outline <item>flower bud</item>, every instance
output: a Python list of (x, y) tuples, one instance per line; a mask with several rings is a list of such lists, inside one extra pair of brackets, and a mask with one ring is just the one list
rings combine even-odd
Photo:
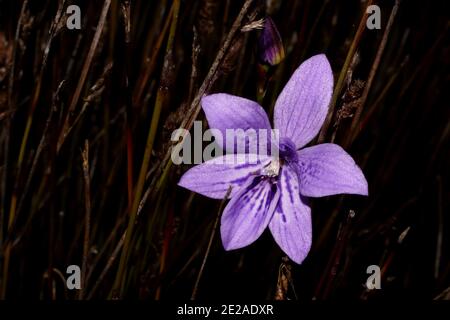
[(284, 47), (282, 42), (281, 37), (275, 24), (271, 18), (267, 17), (264, 24), (264, 28), (261, 33), (258, 42), (258, 52), (259, 58), (262, 63), (267, 64), (273, 66), (278, 64), (284, 59), (285, 55)]

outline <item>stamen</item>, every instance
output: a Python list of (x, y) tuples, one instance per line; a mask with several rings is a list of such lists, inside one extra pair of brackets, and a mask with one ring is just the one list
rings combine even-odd
[(280, 170), (281, 164), (280, 166), (280, 161), (278, 158), (274, 158), (267, 166), (264, 167), (262, 171), (262, 175), (269, 177), (274, 177), (278, 176)]

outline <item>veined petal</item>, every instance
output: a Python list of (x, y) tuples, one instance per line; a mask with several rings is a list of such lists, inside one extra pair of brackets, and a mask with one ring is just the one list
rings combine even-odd
[(352, 157), (339, 146), (335, 144), (328, 143), (314, 146), (298, 151), (298, 171), (300, 183), (300, 193), (305, 196), (314, 197), (318, 197), (339, 194), (353, 194), (368, 195), (368, 184), (361, 169), (355, 163)]
[(278, 201), (279, 195), (276, 185), (267, 180), (262, 177), (250, 178), (244, 187), (242, 187), (240, 192), (233, 197), (224, 210), (221, 221), (221, 236), (223, 245), (226, 250), (232, 250), (244, 247), (254, 242), (261, 235), (268, 225)]
[(288, 166), (283, 166), (278, 185), (280, 194), (280, 198), (269, 226), (271, 232), (275, 240), (282, 250), (288, 255), (290, 259), (299, 264), (301, 264), (307, 255), (311, 247), (312, 238), (311, 210), (301, 197), (299, 191), (299, 183), (296, 171)]
[(317, 135), (326, 117), (333, 90), (333, 74), (329, 63), (325, 55), (321, 54), (312, 57), (301, 64), (294, 73), (280, 94), (275, 104), (274, 117), (275, 128), (280, 130), (280, 137), (286, 137), (291, 139), (295, 144), (297, 148), (300, 148), (308, 143)]
[[(269, 142), (271, 135), (271, 126), (266, 113), (258, 103), (244, 98), (222, 93), (219, 93), (206, 96), (202, 98), (201, 103), (210, 127), (210, 128), (219, 130), (222, 135), (221, 139), (216, 138), (217, 144), (229, 153), (245, 153), (250, 143), (254, 143), (253, 147), (258, 145), (259, 130), (263, 130)], [(229, 132), (234, 134), (234, 141), (226, 141), (226, 130), (230, 128)], [(241, 152), (239, 152), (239, 146), (243, 146)]]
[(224, 198), (230, 186), (232, 187), (230, 197), (232, 198), (239, 190), (242, 185), (247, 181), (250, 176), (259, 174), (260, 170), (271, 162), (271, 157), (259, 155), (230, 154), (209, 160), (188, 170), (181, 178), (178, 185), (190, 190), (211, 198), (220, 199)]

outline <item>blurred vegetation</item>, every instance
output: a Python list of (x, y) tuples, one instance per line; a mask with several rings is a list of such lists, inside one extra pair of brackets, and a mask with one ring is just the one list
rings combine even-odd
[[(0, 296), (4, 298), (81, 299), (134, 298), (138, 299), (190, 298), (198, 278), (196, 297), (203, 300), (224, 298), (295, 299), (349, 299), (450, 298), (449, 222), (449, 136), (450, 132), (449, 85), (449, 16), (442, 1), (278, 0), (256, 1), (249, 0), (71, 1), (26, 1), (0, 0)], [(172, 166), (170, 160), (170, 134), (178, 127), (190, 128), (195, 119), (205, 119), (197, 103), (203, 94), (222, 91), (260, 101), (269, 112), (280, 90), (301, 62), (318, 52), (327, 54), (335, 75), (335, 89), (329, 120), (316, 140), (339, 143), (357, 160), (369, 181), (370, 197), (338, 196), (313, 200), (313, 248), (301, 267), (288, 262), (267, 231), (256, 243), (240, 251), (224, 252), (214, 226), (222, 204), (176, 187), (179, 177), (189, 166)], [(248, 30), (241, 28), (270, 15), (279, 30), (287, 55), (282, 63), (261, 74), (257, 50), (258, 29)], [(70, 291), (65, 288), (66, 267), (75, 263), (83, 268), (83, 291)], [(382, 268), (382, 290), (366, 291), (367, 266), (375, 264)], [(82, 30), (66, 29), (66, 7), (72, 3), (81, 6)], [(381, 30), (366, 29), (366, 8), (371, 2), (381, 7)], [(200, 278), (199, 271), (212, 233), (213, 241)], [(257, 96), (260, 80), (268, 81), (265, 96)]]

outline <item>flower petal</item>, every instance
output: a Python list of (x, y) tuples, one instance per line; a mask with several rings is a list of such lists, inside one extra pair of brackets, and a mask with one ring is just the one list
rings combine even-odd
[(288, 166), (283, 166), (278, 185), (280, 193), (280, 199), (274, 213), (269, 225), (270, 230), (275, 240), (282, 250), (288, 255), (290, 259), (299, 264), (301, 264), (307, 255), (311, 247), (312, 239), (311, 208), (302, 200), (299, 191), (299, 183), (296, 172)]
[(254, 242), (261, 235), (268, 225), (278, 201), (279, 195), (276, 185), (261, 177), (249, 178), (245, 187), (242, 187), (240, 192), (233, 197), (224, 210), (221, 221), (221, 236), (223, 245), (226, 250), (232, 250), (244, 247)]
[(314, 197), (318, 197), (344, 193), (349, 194), (355, 194), (368, 195), (368, 184), (361, 169), (355, 163), (352, 157), (339, 146), (335, 144), (328, 143), (314, 146), (298, 151), (298, 171), (300, 183), (300, 193), (305, 196)]
[(274, 117), (275, 128), (280, 130), (280, 137), (286, 137), (291, 139), (295, 144), (297, 148), (300, 148), (312, 140), (318, 133), (326, 117), (333, 89), (333, 74), (329, 63), (325, 55), (321, 54), (312, 57), (301, 64), (294, 73), (279, 96), (275, 104)]
[(236, 154), (238, 155), (230, 154), (209, 160), (202, 164), (194, 167), (187, 171), (181, 178), (178, 184), (180, 186), (208, 197), (216, 199), (223, 199), (231, 185), (232, 188), (230, 196), (232, 198), (235, 194), (239, 192), (240, 187), (247, 181), (249, 176), (257, 174), (261, 169), (270, 163), (271, 158), (267, 156), (252, 155)]
[[(202, 98), (201, 103), (210, 127), (210, 128), (219, 130), (222, 135), (221, 139), (215, 138), (220, 147), (230, 153), (245, 153), (251, 140), (257, 147), (259, 132), (260, 129), (264, 130), (269, 142), (271, 134), (271, 126), (266, 113), (258, 103), (244, 98), (222, 93), (219, 93), (206, 96)], [(236, 134), (234, 142), (226, 143), (226, 129), (241, 130), (241, 132), (247, 133), (247, 135), (242, 135)], [(245, 147), (245, 150), (238, 150), (239, 146)]]

